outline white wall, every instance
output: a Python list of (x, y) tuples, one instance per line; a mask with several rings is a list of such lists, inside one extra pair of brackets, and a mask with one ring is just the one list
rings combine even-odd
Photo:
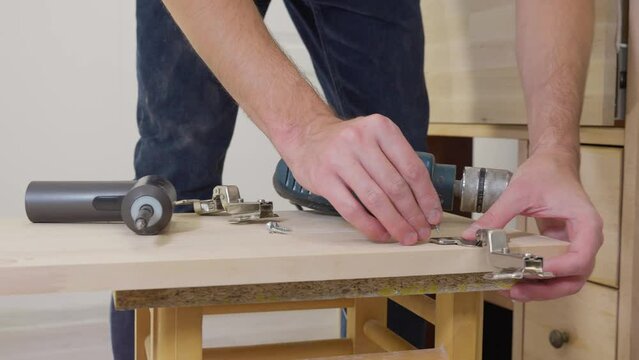
[[(24, 216), (23, 196), (28, 182), (32, 180), (119, 180), (133, 178), (133, 151), (137, 137), (135, 110), (137, 96), (135, 70), (135, 1), (38, 0), (5, 2), (0, 7), (0, 125), (0, 199), (0, 216)], [(279, 199), (272, 188), (271, 178), (278, 156), (268, 141), (242, 113), (238, 121), (237, 129), (228, 157), (224, 182), (239, 185), (245, 199), (262, 198), (276, 200), (276, 209), (291, 208), (288, 202)], [(274, 1), (267, 17), (267, 21), (284, 48), (302, 67), (308, 77), (314, 77), (308, 56), (281, 3)]]
[[(120, 180), (133, 178), (133, 151), (137, 137), (135, 112), (137, 95), (135, 69), (135, 1), (61, 0), (0, 1), (0, 200), (0, 217), (15, 216), (25, 220), (23, 199), (27, 183), (32, 180)], [(109, 359), (108, 308), (109, 292), (99, 293), (0, 297), (0, 346), (2, 359)], [(288, 338), (324, 338), (337, 336), (337, 313), (333, 310), (322, 310), (311, 313), (271, 314), (207, 320), (205, 324), (205, 343), (219, 345), (242, 337), (255, 341), (282, 341)], [(244, 199), (274, 199), (276, 209), (292, 209), (291, 205), (277, 197), (271, 185), (271, 178), (278, 156), (268, 141), (245, 116), (241, 114), (227, 160), (224, 182), (239, 185)], [(306, 75), (316, 82), (308, 56), (287, 15), (281, 1), (274, 1), (267, 17), (267, 22), (287, 53), (299, 63)], [(225, 331), (219, 332), (221, 321)]]

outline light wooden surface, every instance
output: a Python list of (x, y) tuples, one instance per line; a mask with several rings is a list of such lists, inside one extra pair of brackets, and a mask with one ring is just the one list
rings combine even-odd
[(483, 296), (481, 292), (438, 294), (436, 300), (435, 346), (445, 348), (450, 359), (463, 360), (482, 360), (483, 312)]
[[(528, 130), (526, 125), (508, 125), (452, 123), (442, 122), (434, 122), (429, 124), (429, 136), (479, 137), (494, 138), (507, 138), (524, 140), (528, 140)], [(580, 142), (584, 144), (622, 146), (624, 145), (624, 128), (620, 127), (599, 127), (590, 126), (586, 127), (582, 126), (580, 129)]]
[(327, 340), (321, 340), (301, 342), (286, 343), (236, 347), (210, 348), (203, 350), (203, 358), (209, 360), (217, 360), (221, 359), (228, 360), (286, 360), (301, 359), (311, 357), (328, 357), (343, 355), (352, 353), (352, 343), (350, 339), (331, 339)]
[[(533, 302), (525, 304), (524, 339), (524, 353), (523, 360), (617, 360), (616, 353), (617, 291), (606, 287), (587, 282), (583, 289), (577, 294), (556, 300), (545, 302)], [(552, 347), (548, 339), (550, 332), (555, 329), (567, 332), (570, 340), (559, 349)]]
[(313, 358), (313, 360), (447, 360), (451, 359), (447, 355), (444, 349), (439, 348), (437, 349), (415, 350), (411, 351), (395, 352), (385, 353), (352, 355), (324, 358)]
[(379, 298), (355, 299), (355, 307), (347, 308), (347, 337), (353, 341), (353, 353), (357, 354), (381, 352), (384, 351), (378, 344), (366, 336), (364, 332), (364, 326), (367, 321), (374, 320), (382, 324), (386, 324), (387, 320), (387, 298), (377, 297)]
[(589, 280), (602, 284), (618, 288), (620, 233), (622, 174), (623, 152), (622, 148), (606, 147), (581, 146), (581, 177), (582, 183), (593, 204), (603, 218), (603, 226), (604, 242), (597, 255), (595, 267)]
[(216, 305), (211, 305), (203, 307), (203, 315), (209, 315), (261, 312), (286, 311), (317, 309), (345, 308), (354, 306), (354, 299), (336, 299), (334, 300), (297, 301), (280, 302), (274, 303), (242, 304)]
[[(424, 243), (409, 247), (396, 244), (379, 244), (368, 241), (341, 218), (296, 211), (280, 213), (280, 222), (293, 230), (289, 235), (269, 234), (263, 224), (231, 225), (225, 217), (202, 217), (191, 214), (176, 215), (168, 231), (158, 236), (137, 236), (121, 224), (31, 224), (26, 219), (0, 220), (3, 232), (0, 249), (0, 295), (50, 292), (169, 288), (253, 284), (446, 274), (478, 273), (494, 270), (487, 262), (484, 248), (446, 246)], [(527, 251), (544, 256), (565, 252), (565, 243), (535, 235), (514, 234), (511, 247), (517, 251)], [(446, 215), (441, 226), (441, 236), (458, 236), (469, 224), (469, 219)]]
[(149, 338), (151, 334), (151, 314), (149, 309), (136, 309), (135, 312), (134, 337), (135, 341), (134, 345), (135, 353), (135, 360), (147, 360), (147, 348), (151, 349), (150, 348), (150, 343), (147, 344), (147, 338)]
[[(426, 42), (426, 53), (425, 70), (431, 105), (431, 122), (496, 123), (506, 124), (525, 123), (526, 118), (523, 94), (520, 83), (515, 55), (515, 2), (508, 0), (496, 0), (485, 2), (458, 0), (422, 0), (422, 5)], [(581, 121), (582, 125), (612, 125), (614, 117), (616, 66), (616, 40), (617, 0), (595, 0), (596, 12), (594, 40), (585, 94), (584, 108)]]
[(197, 360), (202, 359), (202, 313), (201, 308), (195, 307), (190, 308), (158, 308), (149, 310), (151, 314), (150, 321), (151, 332), (147, 357), (151, 360), (177, 360), (182, 359)]
[(621, 239), (618, 338), (617, 354), (619, 359), (639, 359), (639, 342), (635, 339), (639, 331), (639, 228), (637, 224), (639, 216), (639, 81), (639, 0), (629, 0), (628, 70), (627, 74), (628, 84), (627, 90), (626, 125), (626, 145), (624, 149), (624, 165), (622, 215), (622, 228)]

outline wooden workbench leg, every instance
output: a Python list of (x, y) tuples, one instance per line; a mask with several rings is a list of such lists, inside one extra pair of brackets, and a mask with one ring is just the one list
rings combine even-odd
[(151, 332), (150, 345), (151, 355), (149, 360), (202, 360), (202, 309), (199, 307), (189, 307), (187, 308), (157, 308), (151, 309)]
[(135, 310), (135, 328), (134, 333), (135, 341), (134, 339), (135, 349), (135, 360), (148, 360), (145, 345), (145, 341), (148, 336), (150, 336), (150, 313), (149, 309), (140, 308)]
[(437, 294), (436, 303), (435, 344), (438, 347), (443, 346), (447, 352), (450, 360), (481, 360), (482, 356), (483, 307), (483, 296), (481, 292), (469, 292), (465, 293)]
[(385, 351), (377, 345), (364, 334), (364, 326), (368, 320), (375, 320), (380, 324), (387, 325), (387, 298), (382, 297), (380, 298), (363, 298), (355, 299), (353, 307), (347, 309), (347, 337), (353, 342), (353, 354), (380, 352)]

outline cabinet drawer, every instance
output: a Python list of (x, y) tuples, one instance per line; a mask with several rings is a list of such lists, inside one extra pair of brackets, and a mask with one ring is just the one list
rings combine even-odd
[[(509, 0), (473, 1), (461, 0), (422, 0), (421, 5), (425, 36), (425, 72), (431, 106), (431, 122), (505, 124), (526, 124), (526, 109), (516, 61), (516, 32), (515, 1)], [(617, 8), (620, 0), (595, 0), (595, 33), (585, 90), (581, 125), (613, 125), (616, 79), (616, 30), (618, 21)]]
[(621, 148), (610, 147), (582, 146), (581, 151), (581, 177), (582, 183), (592, 202), (603, 218), (603, 225), (604, 242), (597, 255), (595, 267), (589, 280), (618, 288), (618, 279), (620, 236), (621, 199), (623, 152)]
[[(620, 231), (621, 197), (623, 154), (622, 148), (594, 146), (581, 146), (581, 177), (582, 183), (592, 202), (603, 218), (604, 225), (603, 230), (604, 242), (597, 255), (595, 267), (589, 280), (598, 283), (618, 288), (618, 279)], [(527, 232), (536, 232), (537, 228), (534, 219), (528, 218)]]
[[(526, 303), (524, 307), (524, 321), (523, 360), (615, 360), (616, 342), (617, 290), (591, 283), (587, 283), (581, 291), (575, 295), (551, 301)], [(568, 341), (559, 348), (552, 347), (549, 339), (550, 333), (554, 330), (565, 332), (568, 336)]]

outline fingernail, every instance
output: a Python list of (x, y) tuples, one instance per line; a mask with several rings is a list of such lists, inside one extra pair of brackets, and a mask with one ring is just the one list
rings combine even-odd
[(418, 238), (418, 234), (413, 232), (406, 235), (402, 238), (401, 243), (405, 245), (411, 245), (417, 242)]
[(425, 240), (429, 239), (431, 231), (431, 229), (429, 228), (422, 228), (418, 231), (419, 237), (421, 240)]
[(439, 223), (441, 219), (441, 211), (437, 209), (432, 209), (429, 213), (427, 217), (427, 220), (431, 225), (435, 225)]

